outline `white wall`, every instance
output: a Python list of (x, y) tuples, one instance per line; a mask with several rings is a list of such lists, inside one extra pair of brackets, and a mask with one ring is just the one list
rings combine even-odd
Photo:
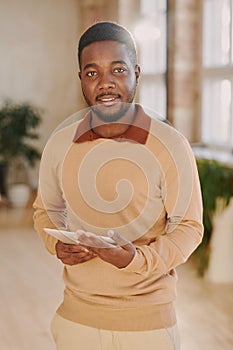
[(214, 224), (213, 231), (211, 239), (211, 249), (209, 266), (206, 277), (209, 280), (216, 283), (233, 283), (233, 272), (232, 268), (233, 266), (233, 214), (233, 196), (231, 201), (227, 207), (222, 211), (217, 212), (214, 217)]
[(41, 137), (39, 143), (40, 149), (43, 147), (52, 130), (65, 118), (76, 111), (82, 100), (80, 96), (80, 87), (77, 75), (76, 49), (79, 36), (79, 13), (78, 0), (0, 0), (0, 103), (6, 98), (10, 98), (16, 101), (29, 101), (44, 110), (43, 123), (40, 129)]

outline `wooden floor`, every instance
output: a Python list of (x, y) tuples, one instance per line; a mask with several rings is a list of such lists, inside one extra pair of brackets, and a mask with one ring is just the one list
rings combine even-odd
[[(62, 298), (63, 286), (61, 278), (62, 267), (59, 261), (47, 253), (37, 235), (32, 228), (31, 213), (13, 212), (0, 209), (0, 274), (1, 278), (0, 295), (0, 342), (2, 350), (55, 350), (49, 329), (52, 316)], [(177, 307), (179, 325), (181, 336), (182, 350), (233, 350), (233, 286), (228, 284), (213, 284), (198, 278), (192, 264), (190, 262), (177, 269), (179, 277)]]

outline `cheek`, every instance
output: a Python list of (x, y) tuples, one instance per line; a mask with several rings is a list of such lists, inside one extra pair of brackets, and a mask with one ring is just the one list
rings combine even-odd
[(129, 92), (130, 93), (134, 93), (136, 86), (136, 80), (134, 78), (130, 78), (132, 79), (129, 79), (122, 84), (122, 89)]
[(127, 89), (131, 89), (135, 87), (136, 85), (136, 78), (133, 76), (131, 76), (131, 77), (125, 80), (124, 83), (125, 86), (129, 88)]
[(84, 93), (89, 95), (90, 94), (92, 93), (94, 89), (93, 84), (88, 83), (84, 82), (81, 84), (82, 88), (82, 89)]

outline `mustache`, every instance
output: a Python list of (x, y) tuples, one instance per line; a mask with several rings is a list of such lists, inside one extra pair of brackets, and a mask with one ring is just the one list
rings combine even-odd
[(96, 101), (97, 101), (103, 97), (108, 97), (113, 96), (111, 97), (119, 98), (120, 96), (120, 95), (115, 93), (109, 92), (104, 92), (106, 93), (102, 93), (96, 96)]

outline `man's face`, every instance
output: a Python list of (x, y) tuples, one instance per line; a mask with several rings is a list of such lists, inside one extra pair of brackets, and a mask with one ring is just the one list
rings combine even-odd
[(81, 55), (81, 70), (78, 77), (80, 77), (83, 94), (87, 103), (103, 122), (114, 122), (119, 120), (127, 111), (133, 101), (135, 95), (137, 82), (140, 74), (140, 69), (137, 65), (134, 67), (130, 59), (129, 54), (125, 45), (115, 41), (102, 41), (92, 43), (84, 48)]

